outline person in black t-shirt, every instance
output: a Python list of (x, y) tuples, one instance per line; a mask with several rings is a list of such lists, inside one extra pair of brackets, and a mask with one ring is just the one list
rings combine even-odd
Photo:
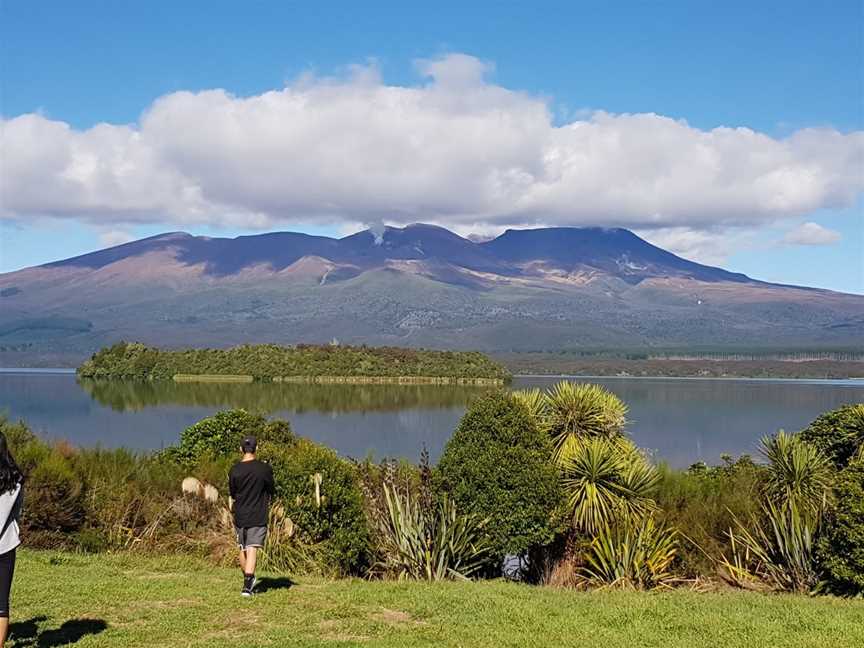
[(271, 466), (256, 459), (257, 442), (254, 437), (245, 437), (241, 443), (242, 459), (232, 467), (229, 473), (229, 490), (233, 503), (234, 524), (240, 551), (240, 565), (244, 575), (243, 596), (252, 596), (256, 582), (255, 573), (258, 549), (264, 546), (267, 534), (268, 517), (270, 501), (275, 492), (275, 483)]

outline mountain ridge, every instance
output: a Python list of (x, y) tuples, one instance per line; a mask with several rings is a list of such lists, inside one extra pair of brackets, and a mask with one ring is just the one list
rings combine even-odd
[(629, 348), (758, 345), (813, 348), (859, 344), (864, 337), (864, 297), (820, 289), (769, 283), (679, 257), (621, 228), (559, 228), (511, 229), (490, 240), (476, 242), (438, 226), (424, 224), (366, 230), (339, 239), (293, 232), (273, 232), (232, 238), (195, 236), (185, 232), (169, 232), (82, 255), (0, 275), (0, 347), (83, 356), (106, 344), (127, 338), (160, 345), (221, 346), (246, 342), (321, 343), (335, 337), (345, 342), (501, 351), (619, 346)]
[[(191, 266), (198, 263), (212, 264), (219, 274), (230, 274), (256, 262), (270, 262), (274, 269), (282, 269), (305, 256), (318, 256), (334, 261), (356, 262), (387, 259), (416, 260), (432, 258), (453, 261), (470, 268), (474, 266), (515, 271), (517, 263), (542, 260), (558, 262), (569, 268), (601, 261), (599, 268), (609, 272), (616, 270), (608, 264), (612, 252), (623, 253), (622, 264), (627, 275), (638, 278), (668, 274), (670, 267), (702, 274), (699, 278), (716, 277), (733, 281), (757, 281), (745, 275), (690, 261), (651, 244), (624, 228), (575, 227), (534, 228), (521, 230), (509, 229), (491, 240), (476, 242), (439, 226), (417, 223), (402, 228), (386, 227), (380, 236), (368, 229), (340, 238), (336, 238), (285, 231), (239, 236), (233, 238), (198, 236), (182, 231), (164, 233), (34, 267), (53, 268), (69, 266), (99, 268), (127, 257), (175, 245), (186, 246), (179, 258)], [(655, 264), (666, 264), (659, 272), (642, 274), (630, 272), (645, 269), (630, 257), (635, 249), (637, 259), (648, 256)], [(302, 248), (286, 255), (284, 250), (274, 251), (273, 245), (288, 243), (303, 244)], [(596, 253), (598, 249), (608, 257), (601, 260)], [(623, 243), (612, 239), (628, 239)]]

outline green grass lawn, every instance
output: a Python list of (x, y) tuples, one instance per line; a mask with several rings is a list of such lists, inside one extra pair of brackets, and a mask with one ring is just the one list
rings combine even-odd
[(407, 646), (466, 647), (535, 646), (709, 648), (716, 647), (864, 647), (864, 602), (822, 597), (763, 595), (739, 592), (704, 594), (681, 591), (650, 594), (606, 591), (583, 593), (500, 582), (428, 584), (306, 578), (276, 581), (252, 600), (239, 597), (240, 571), (214, 567), (185, 557), (156, 559), (129, 555), (95, 556), (21, 551), (13, 591), (13, 646), (171, 646)]

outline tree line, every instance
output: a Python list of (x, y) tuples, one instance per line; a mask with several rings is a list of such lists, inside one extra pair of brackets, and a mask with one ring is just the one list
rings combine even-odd
[(177, 376), (251, 376), (257, 380), (280, 380), (288, 378), (414, 378), (505, 381), (511, 377), (506, 369), (481, 353), (468, 351), (439, 351), (419, 349), (336, 345), (309, 345), (283, 346), (268, 344), (244, 345), (226, 349), (199, 349), (165, 350), (138, 343), (121, 342), (100, 350), (78, 368), (78, 377), (91, 379), (170, 380)]

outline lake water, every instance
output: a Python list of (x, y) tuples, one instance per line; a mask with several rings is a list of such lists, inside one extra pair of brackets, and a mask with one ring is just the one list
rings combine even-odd
[[(157, 449), (176, 442), (183, 428), (220, 409), (236, 406), (288, 419), (297, 433), (327, 445), (348, 456), (405, 457), (416, 461), (423, 446), (427, 447), (436, 460), (470, 401), (485, 391), (481, 388), (446, 386), (377, 386), (269, 384), (78, 383), (73, 373), (9, 370), (0, 372), (0, 411), (15, 419), (23, 419), (43, 437), (67, 439), (77, 445), (125, 446), (136, 449)], [(628, 431), (636, 443), (674, 466), (686, 466), (696, 461), (717, 462), (721, 454), (754, 453), (760, 437), (782, 428), (792, 432), (802, 428), (820, 413), (850, 402), (864, 402), (864, 381), (625, 378), (569, 378), (575, 381), (600, 383), (615, 392), (630, 406)], [(561, 378), (517, 377), (512, 387), (548, 387)]]

